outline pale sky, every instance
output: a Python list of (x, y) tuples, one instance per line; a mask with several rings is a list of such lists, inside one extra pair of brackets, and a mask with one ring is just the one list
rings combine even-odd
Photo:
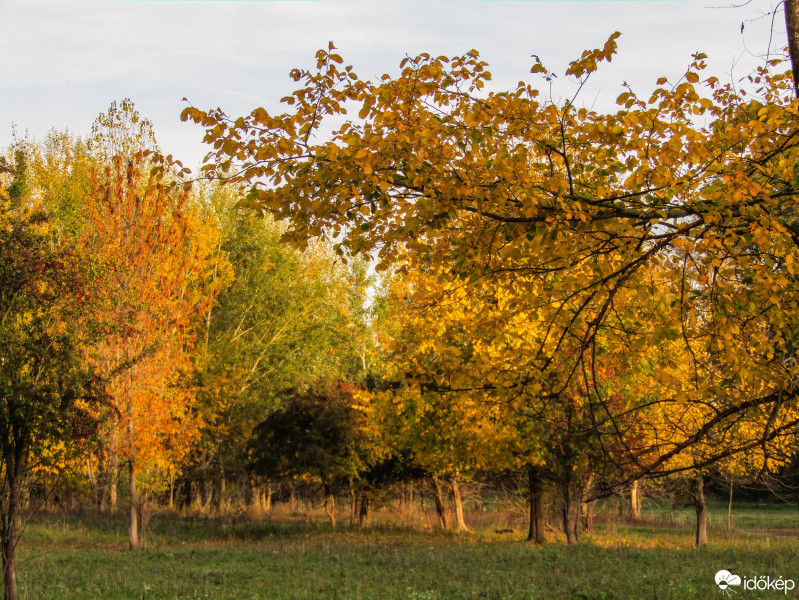
[[(619, 51), (612, 64), (601, 68), (581, 95), (581, 104), (611, 109), (624, 80), (641, 92), (649, 91), (659, 76), (678, 79), (696, 51), (709, 54), (707, 74), (737, 82), (763, 61), (771, 43), (772, 52), (786, 46), (784, 15), (768, 16), (778, 0), (742, 0), (734, 6), (726, 0), (617, 1), (447, 0), (253, 0), (249, 1), (139, 0), (0, 0), (0, 146), (11, 144), (13, 123), (19, 135), (41, 139), (51, 127), (87, 136), (94, 118), (115, 100), (131, 97), (140, 113), (153, 121), (161, 148), (195, 168), (206, 152), (200, 126), (179, 121), (184, 96), (197, 108), (219, 107), (235, 117), (262, 105), (272, 112), (280, 110), (278, 100), (295, 89), (287, 74), (294, 67), (313, 67), (315, 51), (333, 41), (344, 59), (364, 79), (397, 72), (402, 57), (425, 52), (435, 55), (456, 55), (476, 48), (494, 75), (494, 90), (513, 88), (519, 80), (544, 82), (529, 73), (535, 53), (549, 69), (562, 73), (569, 61), (579, 57), (584, 49), (600, 47), (612, 32), (620, 30)], [(555, 93), (567, 96), (572, 88), (564, 79)]]

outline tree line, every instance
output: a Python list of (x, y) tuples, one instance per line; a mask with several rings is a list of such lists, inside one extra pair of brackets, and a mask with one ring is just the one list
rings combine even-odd
[[(177, 159), (161, 154), (151, 125), (126, 99), (99, 116), (86, 139), (54, 131), (42, 142), (18, 141), (2, 162), (0, 367), (3, 403), (0, 409), (0, 522), (6, 598), (16, 598), (14, 565), (21, 513), (64, 489), (81, 485), (98, 509), (116, 510), (125, 485), (131, 549), (141, 549), (152, 504), (221, 507), (235, 494), (262, 506), (275, 482), (303, 477), (318, 484), (329, 519), (336, 524), (335, 495), (345, 489), (361, 524), (387, 483), (428, 476), (443, 521), (442, 481), (450, 482), (458, 529), (466, 529), (458, 483), (484, 474), (523, 473), (527, 480), (531, 540), (543, 542), (545, 498), (557, 507), (566, 541), (577, 541), (596, 499), (629, 489), (637, 496), (640, 480), (679, 476), (691, 482), (697, 514), (696, 545), (707, 543), (704, 480), (710, 472), (751, 478), (782, 469), (794, 459), (797, 428), (797, 239), (797, 109), (791, 76), (776, 59), (757, 70), (743, 90), (703, 74), (705, 56), (698, 53), (680, 81), (659, 78), (652, 94), (621, 93), (617, 112), (605, 113), (551, 99), (529, 82), (505, 92), (484, 92), (491, 72), (475, 50), (458, 57), (404, 58), (399, 75), (363, 81), (332, 46), (317, 53), (316, 69), (292, 71), (298, 90), (283, 99), (288, 111), (275, 116), (261, 108), (237, 119), (189, 106), (181, 116), (206, 128), (205, 141), (213, 146), (196, 181)], [(601, 48), (584, 52), (565, 72), (579, 86), (616, 51), (616, 33)], [(530, 72), (546, 83), (556, 76), (537, 60)], [(329, 136), (326, 119), (342, 120)]]

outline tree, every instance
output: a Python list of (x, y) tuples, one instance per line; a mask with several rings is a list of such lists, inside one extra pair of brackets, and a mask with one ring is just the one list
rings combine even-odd
[[(618, 316), (633, 320), (620, 298), (637, 298), (650, 270), (670, 282), (660, 300), (671, 309), (670, 319), (653, 327), (647, 344), (666, 340), (679, 344), (689, 372), (681, 374), (686, 385), (663, 385), (656, 403), (649, 399), (618, 412), (601, 386), (582, 386), (605, 416), (597, 427), (623, 431), (623, 422), (660, 405), (660, 419), (675, 434), (633, 449), (621, 443), (630, 467), (616, 484), (624, 485), (648, 472), (700, 468), (791, 434), (798, 423), (795, 351), (799, 330), (792, 316), (799, 307), (795, 273), (799, 232), (796, 216), (797, 129), (789, 76), (772, 72), (777, 60), (751, 74), (749, 93), (701, 76), (705, 55), (697, 53), (683, 78), (672, 84), (660, 77), (652, 94), (641, 97), (628, 88), (618, 97), (619, 112), (604, 115), (569, 102), (556, 105), (524, 81), (508, 92), (482, 94), (490, 74), (475, 50), (455, 58), (423, 56), (402, 60), (402, 74), (372, 82), (359, 79), (331, 46), (317, 53), (317, 71), (292, 71), (302, 86), (284, 100), (294, 111), (274, 117), (262, 108), (234, 121), (219, 110), (186, 109), (181, 116), (206, 126), (206, 141), (215, 145), (204, 169), (252, 188), (245, 204), (291, 221), (285, 237), (300, 246), (313, 236), (334, 236), (341, 252), (376, 252), (380, 269), (395, 263), (405, 273), (416, 264), (477, 289), (503, 286), (509, 294), (502, 308), (509, 320), (532, 303), (542, 316), (542, 332), (522, 355), (529, 360), (528, 374), (504, 385), (508, 393), (565, 398), (583, 375), (597, 373), (597, 352)], [(565, 71), (581, 83), (616, 51), (615, 33), (602, 48), (586, 52)], [(343, 116), (352, 103), (360, 104), (359, 118), (348, 120), (325, 141), (314, 141), (326, 118)], [(712, 443), (746, 416), (747, 435), (724, 446)], [(707, 452), (691, 467), (676, 459), (701, 443)], [(669, 356), (647, 368), (670, 373)], [(554, 75), (537, 62), (531, 70), (550, 80)], [(674, 417), (690, 413), (690, 427)], [(547, 293), (532, 297), (529, 286)]]
[[(118, 324), (97, 346), (95, 367), (110, 378), (108, 389), (111, 404), (119, 417), (106, 433), (108, 452), (127, 461), (130, 487), (130, 549), (140, 549), (142, 518), (140, 489), (162, 487), (199, 435), (193, 392), (187, 381), (192, 368), (191, 350), (199, 323), (210, 307), (221, 283), (210, 276), (221, 257), (214, 254), (217, 232), (203, 223), (188, 203), (188, 194), (144, 173), (147, 164), (140, 152), (127, 161), (117, 155), (95, 184), (95, 190), (88, 203), (88, 223), (82, 239), (83, 249), (101, 262), (103, 276), (100, 283), (107, 291), (107, 299), (97, 311), (104, 318)], [(131, 367), (112, 376), (109, 370), (122, 361)]]
[(355, 478), (369, 465), (371, 443), (364, 427), (364, 415), (354, 404), (352, 384), (336, 382), (331, 384), (322, 384), (311, 390), (292, 394), (285, 407), (274, 412), (256, 426), (249, 448), (251, 468), (258, 474), (274, 478), (310, 474), (318, 476), (323, 486), (325, 511), (332, 525), (336, 525), (334, 506), (334, 491), (337, 483)]
[[(220, 230), (220, 250), (232, 268), (232, 274), (219, 273), (218, 277), (226, 277), (232, 282), (219, 296), (206, 317), (195, 380), (198, 391), (198, 409), (202, 417), (202, 439), (192, 459), (193, 476), (201, 482), (205, 502), (210, 502), (212, 493), (207, 486), (211, 477), (221, 489), (222, 482), (242, 482), (246, 474), (247, 446), (255, 426), (270, 412), (283, 407), (286, 389), (304, 390), (322, 380), (356, 381), (364, 375), (363, 345), (367, 343), (363, 267), (357, 260), (346, 267), (329, 247), (320, 243), (299, 252), (278, 241), (283, 229), (268, 216), (258, 215), (230, 207), (237, 197), (235, 190), (209, 188), (202, 189), (202, 205)], [(253, 480), (250, 492), (257, 499), (260, 484)]]
[[(32, 470), (44, 466), (57, 466), (95, 434), (104, 403), (103, 384), (92, 369), (86, 368), (85, 357), (91, 332), (92, 280), (90, 266), (69, 246), (52, 243), (49, 218), (25, 196), (20, 196), (12, 208), (8, 198), (0, 198), (0, 540), (3, 563), (4, 599), (17, 599), (15, 563), (24, 509), (22, 494), (26, 478)], [(15, 182), (23, 175), (17, 170)]]

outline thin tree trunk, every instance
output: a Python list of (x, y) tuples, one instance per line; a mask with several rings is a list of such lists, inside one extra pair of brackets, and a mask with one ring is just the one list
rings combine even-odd
[(707, 509), (703, 487), (703, 476), (697, 473), (695, 481), (695, 490), (694, 495), (696, 511), (696, 530), (695, 547), (704, 547), (707, 543)]
[(227, 511), (227, 498), (226, 479), (223, 474), (220, 480), (220, 487), (217, 510), (218, 510), (219, 514), (225, 514)]
[(350, 479), (349, 484), (351, 502), (350, 519), (350, 524), (355, 524), (357, 516), (357, 511), (358, 507), (357, 500), (357, 496), (354, 485), (352, 479)]
[(465, 532), (469, 530), (465, 523), (462, 499), (460, 493), (457, 475), (451, 478), (452, 493), (454, 506), (455, 506), (456, 525), (458, 532)]
[(86, 451), (86, 459), (87, 475), (89, 480), (91, 492), (91, 502), (95, 509), (100, 506), (100, 495), (98, 481), (98, 477), (94, 465), (93, 455), (91, 451)]
[(174, 471), (170, 467), (169, 473), (170, 477), (169, 496), (169, 509), (172, 510), (174, 509), (174, 502), (175, 482)]
[(324, 510), (331, 522), (331, 526), (335, 528), (336, 524), (335, 513), (335, 499), (333, 495), (331, 486), (328, 482), (323, 480), (324, 493), (325, 497), (324, 502)]
[(360, 505), (358, 517), (358, 523), (360, 527), (365, 527), (369, 524), (370, 512), (370, 504), (369, 493), (366, 491), (362, 491), (360, 495)]
[(631, 485), (630, 490), (630, 513), (632, 520), (637, 522), (642, 520), (641, 505), (641, 498), (639, 481), (635, 480)]
[(108, 461), (108, 500), (109, 508), (112, 513), (116, 513), (118, 506), (118, 480), (119, 462), (116, 449), (112, 449)]
[(729, 485), (729, 500), (728, 504), (727, 525), (727, 530), (729, 533), (732, 529), (732, 512), (733, 490), (733, 477), (731, 474)]
[(530, 506), (529, 523), (529, 528), (527, 540), (539, 544), (545, 543), (543, 500), (543, 484), (540, 472), (538, 468), (531, 466), (528, 469), (529, 497)]
[(571, 488), (568, 481), (561, 481), (560, 484), (561, 504), (560, 513), (563, 524), (563, 531), (566, 535), (566, 544), (572, 544), (576, 541), (574, 538), (574, 532), (572, 527), (571, 508), (572, 507)]
[(434, 497), (439, 524), (442, 529), (447, 529), (448, 524), (444, 504), (440, 480), (436, 477), (433, 477), (434, 487)]
[(799, 97), (799, 84), (796, 79), (799, 79), (799, 0), (784, 0), (784, 11), (788, 38), (789, 52), (791, 61), (794, 84), (795, 97)]
[(398, 502), (398, 515), (400, 523), (404, 523), (406, 515), (407, 510), (406, 505), (406, 490), (404, 485), (400, 490)]
[(130, 490), (130, 513), (129, 542), (130, 550), (141, 550), (141, 543), (139, 535), (138, 512), (138, 498), (136, 482), (136, 473), (133, 458), (129, 462)]
[[(593, 475), (589, 475), (581, 489), (581, 494), (579, 507), (580, 525), (583, 532), (589, 532), (593, 530), (593, 504), (595, 503), (587, 501), (593, 482)], [(639, 506), (639, 514), (640, 512), (640, 504)]]

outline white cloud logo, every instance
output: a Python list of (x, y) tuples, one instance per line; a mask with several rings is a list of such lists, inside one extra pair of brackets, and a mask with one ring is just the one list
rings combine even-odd
[(741, 585), (741, 577), (733, 574), (726, 570), (719, 570), (715, 576), (715, 581), (721, 590), (729, 594), (732, 590), (727, 589), (731, 586), (736, 586)]

